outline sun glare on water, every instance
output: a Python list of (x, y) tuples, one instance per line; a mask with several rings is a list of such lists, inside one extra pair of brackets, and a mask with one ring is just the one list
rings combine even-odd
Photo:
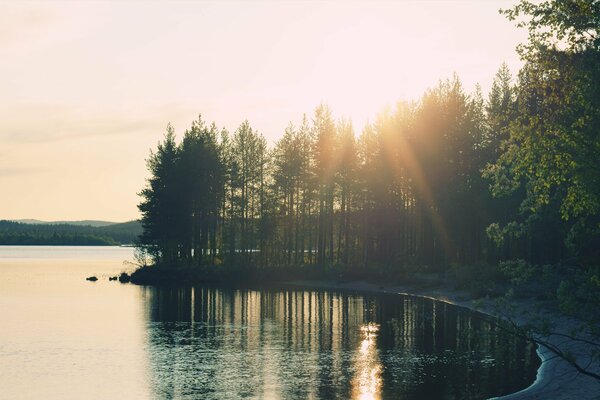
[(378, 354), (376, 343), (376, 339), (379, 329), (379, 324), (368, 323), (360, 328), (362, 339), (360, 343), (360, 348), (355, 360), (356, 366), (356, 374), (353, 380), (353, 398), (359, 400), (373, 400), (381, 398), (381, 392), (382, 378), (381, 380), (382, 366)]

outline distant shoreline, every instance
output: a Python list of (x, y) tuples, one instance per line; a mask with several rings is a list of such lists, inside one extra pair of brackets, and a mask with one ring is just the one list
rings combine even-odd
[(124, 223), (98, 226), (82, 225), (83, 222), (100, 223), (99, 221), (83, 221), (70, 224), (38, 223), (28, 223), (0, 220), (0, 245), (47, 246), (101, 246), (130, 245), (136, 242), (142, 231), (142, 227), (139, 221), (131, 221)]
[(68, 246), (75, 247), (135, 247), (135, 244), (88, 244), (84, 243), (80, 244), (74, 243), (55, 244), (41, 243), (0, 243), (0, 246), (16, 246), (31, 247), (35, 246), (58, 247), (70, 247)]

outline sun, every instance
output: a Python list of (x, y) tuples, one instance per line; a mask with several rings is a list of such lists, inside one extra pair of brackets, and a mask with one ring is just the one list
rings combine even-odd
[(341, 27), (323, 38), (321, 46), (315, 57), (312, 67), (303, 83), (304, 96), (311, 98), (318, 92), (321, 101), (325, 102), (340, 115), (352, 118), (355, 128), (361, 129), (365, 122), (371, 119), (388, 106), (392, 108), (399, 99), (411, 100), (421, 94), (426, 87), (436, 80), (432, 77), (438, 73), (439, 63), (435, 55), (435, 45), (430, 34), (421, 35), (404, 31), (401, 26), (390, 25), (385, 19), (371, 16), (362, 19), (355, 24)]

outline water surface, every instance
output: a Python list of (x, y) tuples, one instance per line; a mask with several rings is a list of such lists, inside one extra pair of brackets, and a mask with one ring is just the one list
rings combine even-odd
[[(36, 399), (99, 399), (116, 398), (139, 399), (305, 398), (324, 399), (345, 398), (368, 399), (480, 399), (512, 392), (528, 386), (534, 379), (538, 360), (532, 347), (514, 337), (505, 335), (482, 315), (443, 303), (412, 297), (302, 290), (248, 290), (202, 287), (176, 288), (152, 288), (109, 282), (108, 277), (133, 268), (122, 261), (132, 258), (132, 249), (113, 247), (0, 247), (0, 384), (3, 398)], [(98, 275), (99, 282), (84, 281), (88, 275)]]

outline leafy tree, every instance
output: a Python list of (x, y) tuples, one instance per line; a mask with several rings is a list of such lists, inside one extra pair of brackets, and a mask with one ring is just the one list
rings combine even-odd
[(540, 51), (547, 49), (564, 50), (575, 52), (580, 52), (600, 49), (600, 3), (596, 0), (548, 0), (540, 2), (522, 0), (511, 9), (501, 10), (509, 20), (517, 21), (517, 26), (527, 28), (529, 35), (528, 42), (519, 46), (518, 51), (525, 60), (534, 60)]
[[(515, 92), (514, 118), (507, 126), (508, 136), (501, 142), (501, 153), (497, 161), (485, 169), (485, 176), (491, 180), (492, 191), (497, 195), (513, 195), (521, 190), (520, 218), (503, 226), (496, 224), (491, 226), (490, 232), (499, 239), (512, 235), (524, 235), (528, 236), (527, 258), (535, 262), (553, 263), (552, 274), (558, 278), (557, 299), (561, 308), (579, 317), (583, 324), (567, 335), (558, 333), (570, 341), (587, 343), (597, 348), (599, 342), (598, 314), (600, 291), (597, 268), (600, 244), (600, 126), (600, 43), (598, 34), (600, 30), (600, 1), (565, 1), (551, 0), (535, 3), (524, 0), (504, 13), (512, 20), (519, 20), (518, 25), (529, 30), (529, 41), (517, 49), (526, 63), (520, 73)], [(600, 379), (591, 365), (598, 360), (598, 354), (592, 355), (590, 360), (579, 360), (546, 340), (539, 340), (539, 332), (556, 335), (543, 326), (536, 326), (528, 334), (534, 340), (571, 364), (581, 373)], [(517, 277), (524, 276), (524, 272), (517, 270)], [(525, 272), (530, 275), (531, 267)]]
[[(537, 4), (523, 1), (512, 9), (504, 12), (510, 18), (527, 17), (518, 24), (529, 29), (529, 43), (519, 49), (527, 63), (520, 73), (516, 96), (516, 117), (509, 126), (510, 136), (502, 142), (503, 152), (498, 161), (486, 170), (486, 176), (492, 179), (492, 190), (496, 195), (511, 194), (523, 187), (525, 192), (520, 209), (525, 218), (521, 224), (509, 224), (503, 228), (503, 233), (532, 229), (541, 219), (549, 223), (555, 231), (566, 231), (567, 244), (575, 245), (571, 250), (589, 260), (596, 257), (597, 239), (600, 232), (600, 168), (597, 162), (600, 156), (600, 100), (598, 96), (600, 81), (600, 51), (598, 39), (600, 24), (598, 17), (600, 4), (596, 1), (547, 1)], [(561, 256), (560, 251), (553, 260)], [(561, 241), (559, 236), (553, 242)], [(560, 249), (560, 244), (552, 247)]]

